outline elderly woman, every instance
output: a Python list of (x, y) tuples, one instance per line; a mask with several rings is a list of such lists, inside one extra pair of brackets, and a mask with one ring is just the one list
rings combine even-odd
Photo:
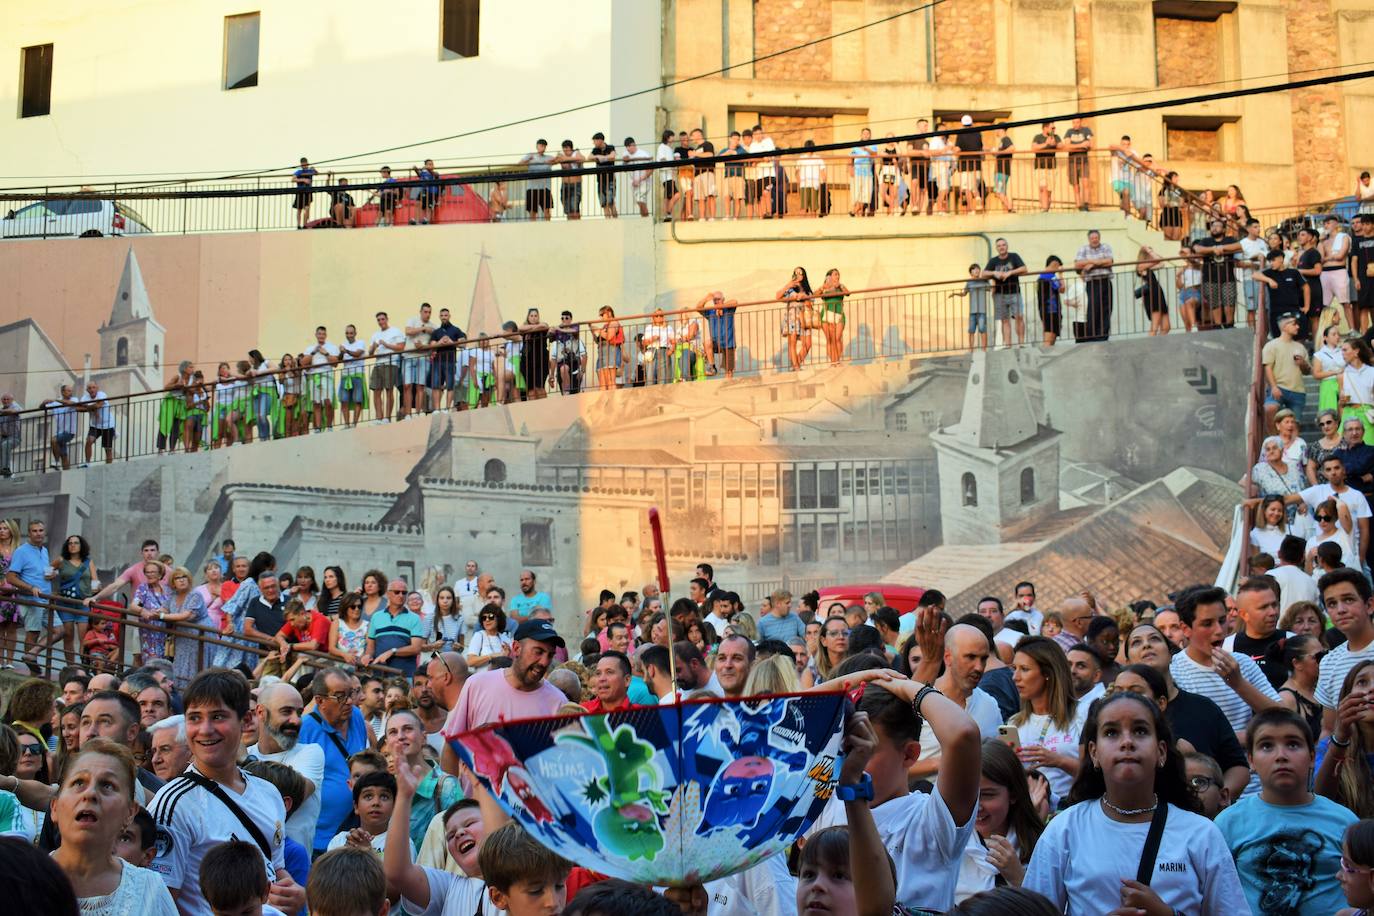
[(176, 916), (177, 908), (159, 874), (119, 859), (113, 851), (121, 832), (130, 825), (137, 809), (134, 801), (135, 763), (128, 750), (108, 739), (94, 738), (88, 741), (68, 766), (57, 795), (52, 804), (52, 815), (63, 841), (51, 857), (71, 881), (79, 901), (81, 913), (104, 916)]
[[(1305, 470), (1308, 484), (1313, 485), (1326, 482), (1321, 466), (1325, 459), (1333, 454), (1343, 443), (1338, 412), (1334, 409), (1325, 409), (1318, 413), (1316, 420), (1322, 437), (1307, 446)], [(1360, 425), (1360, 435), (1363, 436), (1363, 429)]]
[(1261, 460), (1254, 465), (1250, 473), (1251, 481), (1257, 490), (1258, 499), (1246, 500), (1247, 507), (1252, 507), (1265, 497), (1280, 496), (1288, 507), (1288, 517), (1291, 524), (1302, 502), (1301, 491), (1305, 486), (1298, 465), (1287, 462), (1284, 457), (1282, 439), (1276, 435), (1265, 438), (1261, 447)]
[(1306, 466), (1307, 443), (1301, 436), (1300, 424), (1292, 409), (1282, 408), (1275, 413), (1274, 420), (1278, 436), (1283, 443), (1283, 458), (1288, 464), (1296, 465), (1301, 472)]
[(163, 581), (164, 567), (160, 562), (154, 560), (146, 563), (144, 567), (145, 584), (138, 586), (130, 608), (140, 616), (144, 626), (139, 628), (140, 652), (135, 655), (135, 665), (142, 665), (148, 660), (166, 658), (166, 627), (158, 622), (159, 616), (170, 599), (171, 591)]
[[(210, 625), (210, 618), (200, 590), (194, 588), (190, 571), (183, 567), (176, 567), (170, 575), (172, 593), (165, 609), (158, 617), (167, 624)], [(210, 651), (201, 652), (202, 645), (192, 634), (198, 632), (190, 627), (184, 627), (176, 637), (172, 676), (178, 687), (184, 688), (198, 671), (205, 667)]]

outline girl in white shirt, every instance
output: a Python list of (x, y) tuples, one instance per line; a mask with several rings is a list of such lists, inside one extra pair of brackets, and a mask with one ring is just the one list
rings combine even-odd
[(1327, 327), (1322, 339), (1322, 346), (1315, 351), (1312, 364), (1313, 376), (1321, 381), (1319, 392), (1319, 411), (1337, 409), (1341, 387), (1341, 377), (1345, 368), (1345, 360), (1341, 345), (1341, 333), (1338, 325), (1332, 324)]
[(1374, 404), (1374, 364), (1374, 354), (1367, 343), (1359, 337), (1346, 339), (1341, 348), (1346, 367), (1341, 377), (1340, 403), (1342, 408), (1342, 425), (1347, 417), (1354, 416), (1361, 420), (1365, 428), (1364, 444), (1374, 444), (1374, 424), (1368, 415), (1368, 407)]
[[(1023, 768), (1014, 751), (1000, 739), (987, 739), (982, 746), (982, 776), (974, 834), (965, 849), (956, 890), (956, 902), (961, 902), (976, 893), (993, 888), (999, 876), (1006, 885), (1020, 886), (1024, 878), (1026, 865), (1045, 826)], [(1040, 801), (1048, 803), (1043, 793), (1044, 780), (1037, 780), (1041, 790)]]
[(1254, 523), (1250, 532), (1250, 543), (1256, 552), (1265, 553), (1276, 557), (1279, 545), (1292, 531), (1288, 524), (1285, 506), (1281, 496), (1266, 496), (1256, 508)]
[[(1249, 911), (1230, 852), (1218, 828), (1198, 813), (1199, 805), (1188, 786), (1184, 765), (1162, 711), (1148, 697), (1124, 690), (1098, 701), (1082, 732), (1087, 757), (1069, 795), (1070, 807), (1051, 820), (1036, 846), (1022, 886), (1046, 896), (1057, 909), (1072, 916), (1118, 912), (1174, 912), (1200, 916), (1228, 916)], [(1147, 837), (1155, 817), (1163, 818), (1162, 837), (1153, 863), (1143, 861)], [(1142, 869), (1150, 877), (1146, 884), (1135, 879)]]
[(1018, 756), (1026, 767), (1040, 770), (1049, 781), (1055, 800), (1066, 795), (1079, 766), (1079, 738), (1085, 712), (1074, 699), (1070, 671), (1065, 652), (1054, 640), (1042, 636), (1023, 639), (1017, 645), (1013, 658), (1013, 681), (1021, 698), (1021, 710), (1008, 721), (1019, 730)]

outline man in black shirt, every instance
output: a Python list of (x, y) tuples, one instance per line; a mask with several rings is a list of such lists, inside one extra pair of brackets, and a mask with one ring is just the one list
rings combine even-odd
[[(615, 174), (599, 170), (597, 176), (598, 197), (603, 210), (603, 215), (608, 218), (617, 218)], [(593, 146), (587, 156), (603, 167), (616, 163), (615, 147), (606, 143), (604, 133), (598, 132), (592, 136)]]
[(1356, 236), (1354, 242), (1355, 267), (1354, 276), (1357, 316), (1361, 328), (1371, 325), (1374, 320), (1374, 215), (1362, 214), (1354, 217), (1353, 228)]
[(1077, 207), (1081, 210), (1090, 210), (1092, 203), (1090, 171), (1088, 152), (1092, 149), (1093, 130), (1083, 125), (1082, 118), (1074, 117), (1070, 130), (1064, 136), (1064, 143), (1068, 151), (1068, 176), (1074, 192)]
[(1042, 132), (1035, 135), (1032, 142), (1032, 149), (1035, 153), (1035, 168), (1039, 182), (1039, 190), (1042, 210), (1048, 212), (1051, 205), (1051, 188), (1055, 178), (1056, 161), (1055, 153), (1061, 141), (1055, 130), (1055, 122), (1046, 122), (1042, 127)]
[(983, 154), (983, 144), (981, 130), (969, 130), (973, 123), (972, 117), (966, 114), (961, 117), (961, 124), (965, 129), (956, 133), (953, 139), (958, 152), (957, 168), (959, 189), (959, 199), (965, 209), (976, 210), (981, 209), (982, 197), (981, 167)]
[(1210, 236), (1192, 245), (1194, 253), (1207, 255), (1202, 268), (1203, 291), (1204, 301), (1211, 314), (1212, 327), (1231, 327), (1237, 296), (1235, 281), (1233, 254), (1242, 250), (1238, 239), (1227, 234), (1222, 220), (1214, 219), (1209, 224)]
[(1005, 128), (998, 128), (993, 148), (995, 152), (994, 191), (1008, 213), (1015, 212), (1009, 189), (1013, 158), (1015, 147)]
[(1011, 328), (1014, 319), (1017, 344), (1024, 344), (1025, 330), (1023, 306), (1020, 294), (1020, 277), (1026, 274), (1027, 268), (1018, 254), (1010, 252), (1007, 240), (999, 237), (995, 243), (997, 253), (980, 272), (980, 279), (993, 280), (994, 319), (1001, 323), (1001, 342), (1004, 347), (1011, 345)]
[(243, 631), (245, 636), (274, 643), (276, 634), (280, 631), (284, 623), (283, 603), (280, 596), (280, 584), (275, 571), (265, 571), (259, 576), (258, 583), (261, 594), (245, 608)]
[[(347, 189), (349, 183), (347, 178), (339, 178), (337, 189), (331, 192), (331, 213), (337, 228), (354, 228), (354, 199)], [(326, 177), (326, 184), (333, 184), (333, 173), (329, 172)]]
[[(694, 194), (701, 208), (701, 218), (708, 220), (714, 220), (717, 191), (714, 164), (694, 165)], [(704, 138), (702, 129), (693, 129), (691, 136), (693, 146), (691, 157), (697, 159), (708, 159), (715, 156), (714, 144)]]
[(1298, 272), (1305, 278), (1309, 291), (1309, 308), (1306, 322), (1300, 322), (1298, 339), (1306, 339), (1309, 329), (1319, 323), (1323, 306), (1323, 294), (1321, 285), (1322, 255), (1317, 247), (1318, 237), (1316, 230), (1304, 227), (1297, 232), (1300, 252), (1294, 264)]
[(1285, 682), (1289, 673), (1283, 663), (1282, 650), (1287, 633), (1277, 628), (1280, 612), (1279, 602), (1280, 592), (1276, 582), (1268, 575), (1246, 579), (1242, 582), (1236, 596), (1237, 609), (1241, 624), (1235, 633), (1223, 642), (1223, 648), (1237, 655), (1247, 655), (1258, 665), (1272, 686), (1277, 688)]
[[(431, 334), (431, 361), (430, 374), (432, 402), (431, 409), (435, 411), (440, 409), (442, 399), (447, 395), (447, 408), (453, 408), (453, 393), (457, 383), (457, 344), (465, 339), (464, 332), (450, 321), (450, 309), (440, 309), (440, 324)], [(459, 398), (460, 408), (465, 402)]]
[(1269, 267), (1255, 277), (1268, 288), (1267, 312), (1270, 339), (1279, 337), (1278, 316), (1290, 312), (1299, 314), (1299, 337), (1303, 336), (1308, 320), (1308, 313), (1311, 293), (1310, 288), (1297, 269), (1284, 267), (1285, 256), (1283, 251), (1275, 249), (1270, 251), (1267, 256)]

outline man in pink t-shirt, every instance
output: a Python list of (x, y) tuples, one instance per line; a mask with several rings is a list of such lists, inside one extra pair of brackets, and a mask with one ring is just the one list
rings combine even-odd
[[(477, 726), (495, 722), (552, 716), (566, 700), (564, 693), (544, 680), (557, 648), (566, 646), (548, 619), (528, 619), (516, 629), (512, 646), (512, 665), (506, 668), (485, 671), (469, 677), (442, 730), (442, 735), (448, 740)], [(446, 743), (443, 752), (443, 769), (457, 776), (458, 758)]]
[[(88, 605), (105, 599), (119, 591), (123, 587), (128, 586), (130, 601), (140, 587), (147, 584), (145, 569), (146, 563), (159, 560), (160, 546), (156, 540), (148, 539), (143, 542), (141, 559), (128, 567), (114, 580), (86, 601)], [(163, 581), (166, 582), (169, 571), (164, 564)]]

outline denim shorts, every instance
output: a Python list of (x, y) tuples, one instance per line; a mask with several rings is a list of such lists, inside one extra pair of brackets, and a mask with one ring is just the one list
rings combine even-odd
[(987, 316), (986, 312), (969, 313), (968, 333), (987, 333)]
[(1280, 397), (1276, 400), (1270, 391), (1266, 393), (1265, 404), (1276, 404), (1283, 408), (1287, 408), (1300, 415), (1306, 403), (1306, 392), (1293, 391), (1279, 387)]
[(342, 404), (352, 404), (361, 405), (365, 403), (366, 397), (366, 380), (362, 374), (343, 375), (338, 388), (338, 401)]
[(437, 359), (430, 364), (430, 388), (444, 390), (451, 390), (455, 387), (456, 363), (456, 358), (450, 355), (450, 357)]
[(428, 361), (417, 358), (411, 358), (402, 360), (402, 371), (403, 385), (426, 385), (428, 381)]

